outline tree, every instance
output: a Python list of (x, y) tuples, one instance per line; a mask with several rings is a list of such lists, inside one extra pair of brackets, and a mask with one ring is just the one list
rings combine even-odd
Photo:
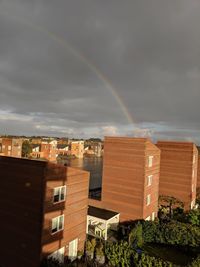
[(200, 226), (200, 209), (195, 209), (197, 210), (192, 210), (188, 212), (187, 217), (187, 221), (193, 225)]
[(176, 198), (172, 196), (166, 196), (163, 195), (159, 196), (159, 205), (162, 207), (160, 208), (167, 207), (169, 211), (169, 217), (172, 218), (173, 216), (173, 210), (178, 207), (183, 208), (184, 206), (183, 202)]
[(32, 152), (32, 147), (29, 141), (27, 140), (25, 140), (22, 145), (22, 157), (24, 157), (28, 158), (29, 157), (31, 152)]
[(141, 248), (143, 244), (143, 238), (142, 225), (139, 221), (136, 226), (133, 228), (129, 234), (128, 239), (129, 245), (134, 245), (137, 249), (137, 247)]
[(197, 188), (196, 197), (196, 205), (197, 203), (200, 207), (200, 187)]

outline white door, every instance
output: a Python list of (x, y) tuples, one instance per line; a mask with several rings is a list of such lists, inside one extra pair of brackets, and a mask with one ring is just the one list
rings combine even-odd
[(62, 247), (62, 248), (54, 252), (48, 256), (48, 258), (52, 258), (57, 260), (61, 263), (65, 262), (64, 261), (64, 259), (65, 247)]
[(74, 260), (77, 256), (78, 243), (78, 239), (75, 239), (69, 243), (69, 248), (68, 257), (72, 260)]

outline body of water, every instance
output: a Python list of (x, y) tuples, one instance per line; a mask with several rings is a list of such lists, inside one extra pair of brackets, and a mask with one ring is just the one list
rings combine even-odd
[(67, 165), (68, 166), (84, 170), (90, 172), (90, 184), (89, 186), (90, 190), (97, 188), (101, 188), (102, 184), (102, 173), (103, 163), (103, 159), (98, 157), (85, 157), (82, 159), (76, 159), (78, 158), (72, 159), (62, 160), (62, 163), (66, 163)]

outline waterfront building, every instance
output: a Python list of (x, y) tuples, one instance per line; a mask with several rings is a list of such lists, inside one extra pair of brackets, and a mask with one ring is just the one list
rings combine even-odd
[(103, 172), (101, 201), (93, 200), (89, 200), (90, 205), (100, 208), (108, 209), (120, 213), (120, 221), (126, 221), (138, 219), (154, 220), (157, 215), (158, 207), (159, 172), (160, 164), (160, 151), (149, 139), (145, 138), (112, 137), (105, 137), (104, 146)]
[(40, 144), (32, 144), (32, 150), (31, 157), (37, 159), (45, 159), (51, 162), (56, 162), (57, 154), (57, 141), (55, 140), (49, 142), (45, 141), (44, 141)]
[(71, 144), (71, 155), (73, 155), (78, 158), (83, 158), (84, 152), (84, 141), (72, 141)]

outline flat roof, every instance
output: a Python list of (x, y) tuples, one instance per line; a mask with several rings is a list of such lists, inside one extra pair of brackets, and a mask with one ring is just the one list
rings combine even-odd
[(88, 209), (88, 215), (99, 218), (104, 220), (108, 220), (119, 214), (119, 213), (109, 210), (98, 208), (93, 206), (89, 206)]

